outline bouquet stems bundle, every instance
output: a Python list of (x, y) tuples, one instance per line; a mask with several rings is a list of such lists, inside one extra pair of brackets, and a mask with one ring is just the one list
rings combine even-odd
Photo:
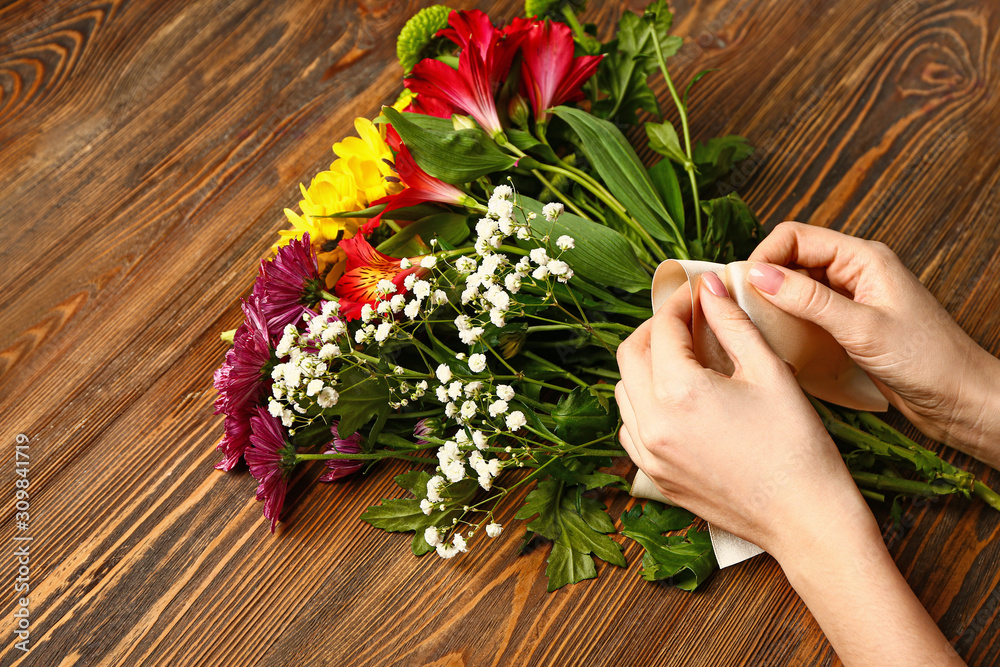
[[(746, 257), (763, 234), (757, 219), (739, 196), (705, 197), (752, 148), (738, 135), (691, 141), (687, 102), (701, 72), (680, 92), (666, 66), (682, 41), (668, 34), (673, 16), (660, 0), (640, 15), (625, 11), (614, 39), (601, 43), (568, 2), (528, 2), (526, 15), (499, 29), (483, 12), (457, 12), (438, 5), (421, 11), (403, 28), (397, 48), (405, 74), (403, 94), (376, 119), (357, 119), (357, 134), (333, 145), (337, 160), (301, 189), (303, 198), (261, 269), (224, 363), (215, 375), (217, 412), (225, 415), (221, 470), (246, 463), (258, 483), (257, 494), (273, 532), (281, 516), (291, 475), (302, 465), (323, 466), (323, 482), (360, 483), (354, 475), (387, 458), (407, 461), (412, 468), (395, 479), (407, 497), (386, 499), (361, 515), (371, 525), (391, 532), (412, 532), (411, 550), (451, 558), (500, 534), (506, 505), (523, 498), (516, 512), (529, 534), (552, 541), (547, 570), (549, 591), (596, 575), (594, 557), (624, 567), (623, 547), (602, 498), (606, 491), (628, 487), (609, 467), (624, 454), (615, 437), (620, 423), (614, 397), (617, 346), (647, 317), (652, 270), (667, 257), (727, 262)], [(838, 411), (815, 403), (864, 493), (874, 499), (934, 494), (977, 495), (1000, 509), (992, 491), (869, 415)], [(643, 575), (692, 590), (716, 568), (709, 537), (686, 511), (649, 502), (620, 516), (621, 534), (645, 547)], [(649, 147), (663, 157), (647, 169), (621, 131), (639, 125), (642, 114)], [(663, 75), (681, 128), (664, 119), (647, 80)]]

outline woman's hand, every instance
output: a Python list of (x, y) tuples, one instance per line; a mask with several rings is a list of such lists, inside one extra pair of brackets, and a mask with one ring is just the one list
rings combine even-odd
[(708, 272), (701, 281), (702, 305), (708, 323), (736, 367), (731, 378), (703, 367), (695, 358), (689, 324), (691, 317), (691, 291), (681, 288), (617, 349), (622, 379), (615, 390), (624, 423), (619, 437), (634, 461), (643, 469), (666, 497), (724, 529), (751, 541), (780, 558), (787, 545), (800, 542), (802, 534), (827, 523), (827, 516), (837, 516), (841, 530), (870, 530), (875, 523), (835, 446), (786, 364), (773, 353), (755, 326), (731, 298), (717, 276)]
[(680, 289), (619, 347), (618, 356), (622, 380), (615, 389), (623, 420), (620, 439), (632, 458), (668, 498), (713, 523), (763, 547), (774, 556), (846, 665), (959, 665), (963, 664), (900, 574), (883, 543), (880, 531), (830, 438), (787, 367), (772, 351), (714, 274), (705, 274), (699, 288), (706, 320), (736, 367), (732, 378), (702, 367), (695, 357), (690, 331), (691, 303), (689, 290)]
[(1000, 467), (1000, 406), (996, 405), (1000, 391), (1000, 362), (977, 345), (886, 245), (791, 221), (778, 225), (749, 258), (761, 264), (752, 268), (749, 280), (765, 298), (790, 314), (809, 320), (827, 330), (874, 380), (890, 402), (927, 435), (968, 452), (995, 467)]

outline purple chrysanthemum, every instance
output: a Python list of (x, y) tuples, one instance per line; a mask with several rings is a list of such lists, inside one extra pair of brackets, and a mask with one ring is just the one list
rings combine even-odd
[(257, 407), (250, 418), (251, 432), (249, 438), (251, 445), (244, 454), (251, 473), (258, 482), (256, 493), (256, 500), (264, 502), (264, 514), (271, 524), (270, 529), (273, 534), (280, 517), (286, 494), (289, 477), (295, 464), (295, 450), (285, 439), (285, 432), (280, 421), (270, 415), (266, 409)]
[(227, 472), (233, 469), (239, 462), (250, 443), (251, 426), (250, 421), (250, 412), (243, 410), (231, 415), (227, 415), (224, 422), (224, 436), (217, 445), (216, 449), (223, 454), (223, 459), (214, 468)]
[(297, 323), (305, 309), (313, 306), (320, 300), (322, 285), (318, 270), (317, 258), (310, 242), (309, 235), (305, 234), (301, 239), (295, 239), (278, 249), (274, 259), (262, 261), (259, 274), (254, 289), (254, 295), (259, 298), (269, 334), (275, 338), (279, 337), (287, 325)]
[[(323, 454), (355, 454), (362, 451), (362, 439), (360, 434), (356, 432), (347, 438), (340, 438), (338, 430), (338, 423), (334, 423), (331, 427), (331, 432), (333, 439), (324, 449)], [(345, 459), (330, 459), (325, 462), (329, 470), (319, 478), (321, 482), (331, 482), (349, 476), (363, 467), (364, 462)]]
[(440, 427), (440, 420), (432, 418), (423, 418), (418, 421), (415, 426), (413, 432), (417, 445), (425, 445), (429, 442), (423, 436), (434, 435)]
[(225, 363), (215, 373), (214, 382), (219, 395), (215, 403), (216, 413), (234, 415), (242, 411), (255, 407), (262, 395), (268, 380), (267, 373), (272, 351), (264, 317), (258, 300), (252, 297), (242, 302), (244, 321), (235, 332), (233, 348), (228, 352)]

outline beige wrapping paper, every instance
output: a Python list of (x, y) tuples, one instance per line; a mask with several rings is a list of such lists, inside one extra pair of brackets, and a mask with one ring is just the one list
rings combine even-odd
[[(702, 273), (711, 271), (718, 275), (735, 301), (749, 316), (775, 353), (791, 366), (801, 387), (817, 398), (849, 408), (871, 411), (887, 410), (888, 402), (864, 371), (853, 362), (842, 347), (826, 332), (816, 325), (788, 314), (768, 302), (747, 281), (747, 274), (752, 266), (751, 262), (737, 262), (726, 265), (707, 262), (669, 260), (660, 264), (654, 276), (652, 286), (652, 303), (654, 312), (678, 289), (690, 281), (693, 305), (692, 335), (696, 357), (704, 366), (728, 375), (732, 374), (734, 367), (707, 324), (700, 303), (698, 287)], [(759, 547), (719, 529), (709, 526), (713, 545), (720, 568), (735, 564), (762, 552)], [(633, 482), (630, 495), (668, 502), (640, 469)]]

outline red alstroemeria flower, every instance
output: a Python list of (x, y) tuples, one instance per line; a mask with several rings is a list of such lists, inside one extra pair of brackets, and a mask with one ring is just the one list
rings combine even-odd
[[(357, 234), (353, 238), (342, 241), (340, 245), (346, 255), (346, 267), (345, 272), (335, 285), (334, 291), (340, 300), (340, 314), (343, 319), (350, 321), (360, 318), (362, 309), (365, 304), (374, 306), (380, 299), (384, 299), (405, 291), (404, 282), (407, 276), (411, 274), (423, 275), (428, 271), (420, 267), (420, 257), (411, 258), (411, 268), (403, 269), (400, 264), (400, 259), (390, 257), (371, 246), (363, 234)], [(382, 280), (390, 280), (396, 287), (396, 293), (386, 295), (378, 292), (377, 285)]]
[(581, 87), (595, 72), (603, 56), (586, 56), (574, 57), (574, 40), (570, 26), (545, 20), (536, 22), (530, 26), (522, 42), (522, 91), (531, 101), (536, 120), (544, 123), (547, 109), (568, 102), (574, 102), (585, 98)]
[(509, 72), (513, 58), (529, 25), (524, 19), (517, 20), (502, 32), (494, 27), (483, 12), (477, 10), (469, 12), (452, 12), (449, 17), (449, 27), (437, 33), (450, 39), (461, 47), (458, 71), (442, 62), (429, 58), (416, 63), (405, 85), (420, 96), (434, 97), (447, 102), (458, 110), (470, 115), (492, 136), (500, 134), (502, 129), (495, 103), (495, 92)]
[(395, 168), (400, 180), (406, 187), (403, 191), (374, 201), (371, 205), (386, 204), (386, 208), (361, 227), (361, 233), (367, 235), (380, 224), (381, 217), (391, 211), (428, 202), (432, 202), (465, 206), (475, 203), (465, 192), (454, 186), (429, 175), (418, 166), (405, 145), (400, 144), (395, 160)]

